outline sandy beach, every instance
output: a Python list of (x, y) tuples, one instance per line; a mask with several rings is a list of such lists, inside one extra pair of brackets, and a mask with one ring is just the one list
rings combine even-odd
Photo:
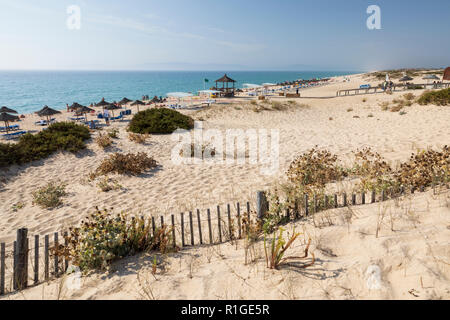
[[(295, 106), (286, 110), (256, 110), (249, 98), (234, 98), (231, 104), (218, 103), (198, 111), (181, 111), (202, 122), (205, 129), (279, 129), (279, 169), (275, 175), (262, 175), (259, 164), (208, 165), (204, 164), (176, 165), (171, 161), (171, 151), (176, 144), (169, 135), (152, 135), (144, 145), (129, 141), (126, 129), (128, 122), (113, 122), (110, 127), (119, 130), (119, 137), (109, 149), (102, 149), (92, 140), (88, 142), (87, 149), (77, 154), (59, 153), (41, 161), (0, 171), (0, 242), (11, 243), (18, 228), (27, 227), (30, 234), (49, 234), (77, 224), (97, 206), (131, 214), (156, 217), (240, 202), (255, 202), (256, 191), (271, 189), (283, 180), (291, 162), (298, 155), (316, 146), (320, 149), (326, 149), (349, 161), (353, 151), (369, 146), (386, 158), (394, 167), (419, 149), (440, 148), (450, 143), (450, 108), (443, 106), (413, 104), (404, 108), (405, 114), (381, 110), (380, 104), (402, 97), (405, 92), (335, 97), (337, 90), (356, 88), (365, 83), (376, 85), (380, 82), (361, 75), (349, 75), (350, 82), (343, 82), (344, 77), (336, 77), (326, 86), (301, 90), (301, 98), (268, 97), (272, 101), (295, 101)], [(317, 263), (310, 269), (287, 268), (280, 271), (266, 270), (262, 243), (256, 244), (254, 262), (244, 264), (244, 241), (185, 250), (165, 256), (159, 256), (158, 272), (154, 276), (150, 273), (152, 253), (128, 258), (113, 265), (109, 274), (95, 274), (82, 279), (82, 289), (60, 291), (64, 278), (3, 298), (8, 299), (292, 299), (450, 299), (450, 192), (444, 189), (405, 197), (400, 200), (354, 208), (350, 221), (345, 218), (349, 213), (347, 208), (323, 212), (333, 223), (319, 227), (312, 218), (294, 225), (303, 234), (292, 250), (293, 255), (299, 254), (310, 236)], [(88, 180), (88, 174), (97, 168), (102, 159), (115, 152), (146, 152), (159, 163), (158, 170), (141, 176), (111, 175), (121, 185), (120, 189), (102, 193), (94, 182)], [(53, 210), (46, 210), (32, 204), (32, 192), (51, 180), (60, 180), (67, 183), (67, 195), (63, 200), (63, 205)], [(379, 236), (374, 237), (380, 210), (387, 210), (394, 221), (393, 231), (386, 222)], [(19, 125), (26, 130), (41, 130), (33, 123), (40, 119), (35, 115), (28, 115)], [(54, 117), (63, 122), (70, 115), (65, 112)], [(346, 183), (335, 186), (337, 192), (348, 190)], [(15, 212), (14, 205), (19, 203), (24, 206)], [(372, 288), (366, 284), (372, 280), (377, 283)], [(414, 95), (419, 96), (424, 90), (414, 90)]]

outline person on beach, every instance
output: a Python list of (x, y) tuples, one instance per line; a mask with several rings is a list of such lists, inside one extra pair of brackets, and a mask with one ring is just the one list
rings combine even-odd
[(105, 120), (106, 125), (109, 125), (109, 110), (105, 109), (103, 113), (103, 117)]

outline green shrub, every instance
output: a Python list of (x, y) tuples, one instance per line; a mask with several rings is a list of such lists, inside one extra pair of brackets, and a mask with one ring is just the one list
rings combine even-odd
[(61, 122), (50, 125), (48, 128), (36, 134), (24, 134), (16, 144), (6, 143), (0, 143), (0, 167), (4, 167), (15, 164), (22, 164), (45, 158), (58, 151), (66, 151), (74, 153), (86, 147), (85, 140), (90, 139), (90, 134), (89, 129), (85, 126), (72, 123)]
[(115, 153), (104, 159), (100, 165), (93, 174), (93, 177), (98, 176), (106, 175), (112, 173), (125, 174), (138, 175), (144, 172), (157, 166), (157, 162), (151, 157), (150, 157), (145, 153), (139, 153), (135, 154), (129, 153), (127, 154)]
[(174, 110), (163, 108), (158, 108), (156, 109), (150, 109), (137, 113), (132, 119), (128, 128), (128, 130), (134, 133), (145, 134), (165, 134), (173, 132), (179, 128), (188, 130), (193, 128), (194, 122), (192, 118)]
[(57, 207), (62, 204), (61, 198), (66, 195), (66, 190), (65, 192), (66, 184), (64, 183), (51, 181), (46, 185), (38, 189), (32, 193), (33, 199), (33, 204), (36, 204), (42, 208), (47, 209), (52, 209)]
[(321, 151), (314, 148), (296, 158), (291, 164), (288, 170), (287, 174), (289, 181), (297, 185), (301, 185), (311, 187), (323, 188), (327, 183), (337, 181), (347, 176), (347, 172), (339, 165), (337, 156), (326, 150)]
[(88, 216), (86, 220), (81, 222), (81, 226), (77, 228), (70, 228), (65, 240), (66, 245), (54, 249), (54, 254), (65, 258), (83, 271), (87, 271), (91, 269), (105, 269), (115, 260), (141, 252), (152, 250), (158, 250), (162, 253), (178, 250), (172, 240), (172, 231), (171, 227), (165, 226), (161, 228), (157, 228), (152, 232), (152, 223), (142, 218), (130, 219), (123, 213), (116, 216), (111, 215), (107, 210), (101, 211), (97, 209), (92, 215)]
[(420, 105), (424, 105), (433, 104), (440, 106), (445, 106), (449, 104), (450, 104), (450, 88), (445, 89), (436, 91), (427, 91), (425, 92), (419, 97), (418, 102)]

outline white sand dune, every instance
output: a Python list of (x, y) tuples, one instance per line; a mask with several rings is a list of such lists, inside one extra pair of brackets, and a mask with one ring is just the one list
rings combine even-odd
[[(280, 168), (275, 176), (262, 175), (258, 165), (173, 165), (170, 152), (176, 143), (167, 135), (153, 135), (145, 146), (128, 141), (126, 130), (127, 122), (118, 122), (111, 125), (121, 131), (111, 150), (104, 151), (93, 142), (88, 143), (88, 149), (78, 154), (57, 154), (45, 160), (0, 172), (0, 178), (5, 180), (0, 192), (0, 242), (12, 243), (17, 228), (28, 227), (31, 234), (47, 234), (78, 223), (96, 206), (112, 208), (116, 211), (124, 210), (137, 215), (167, 215), (197, 208), (203, 209), (220, 204), (253, 201), (257, 190), (273, 186), (282, 177), (295, 156), (317, 145), (321, 149), (328, 149), (343, 158), (349, 157), (356, 148), (370, 147), (381, 154), (393, 164), (405, 160), (419, 148), (440, 147), (450, 142), (450, 108), (446, 107), (413, 105), (405, 108), (406, 114), (382, 111), (379, 104), (399, 97), (404, 93), (394, 93), (324, 99), (305, 98), (289, 99), (308, 106), (294, 108), (288, 111), (267, 111), (255, 112), (245, 99), (231, 106), (213, 106), (206, 111), (192, 112), (194, 117), (204, 119), (204, 127), (223, 130), (239, 128), (280, 129)], [(418, 195), (396, 207), (393, 203), (391, 209), (399, 214), (398, 230), (388, 231), (376, 240), (374, 230), (380, 205), (367, 206), (358, 210), (350, 227), (339, 221), (343, 209), (329, 214), (336, 216), (336, 224), (322, 229), (312, 227), (310, 223), (302, 223), (308, 234), (313, 234), (318, 262), (312, 269), (272, 271), (266, 270), (263, 261), (244, 267), (242, 243), (237, 248), (227, 244), (212, 248), (191, 249), (165, 258), (168, 268), (166, 274), (156, 276), (157, 281), (143, 268), (144, 277), (149, 279), (155, 297), (162, 299), (234, 299), (339, 298), (417, 298), (409, 290), (416, 290), (421, 298), (449, 298), (450, 226), (448, 192), (438, 196)], [(125, 153), (143, 151), (154, 157), (161, 166), (157, 171), (139, 177), (115, 176), (124, 190), (102, 193), (96, 185), (86, 179), (87, 174), (96, 168), (104, 157), (116, 151)], [(139, 298), (140, 287), (135, 276), (140, 258), (134, 257), (118, 264), (116, 273), (85, 278), (82, 291), (67, 293), (66, 298), (82, 299), (89, 298)], [(32, 191), (52, 179), (59, 179), (68, 183), (67, 196), (62, 207), (48, 211), (32, 205)], [(334, 79), (331, 85), (302, 91), (302, 96), (319, 97), (334, 96), (337, 89), (354, 88), (369, 81), (361, 75), (353, 75), (350, 82), (343, 83), (341, 77)], [(379, 266), (382, 277), (382, 289), (368, 291), (364, 274), (371, 265)], [(14, 298), (39, 298), (44, 289), (46, 298), (54, 299), (58, 281), (40, 288), (34, 288)], [(411, 208), (418, 217), (418, 224), (412, 224), (405, 209), (410, 200)], [(317, 247), (317, 241), (334, 252), (337, 257), (326, 257)], [(30, 115), (20, 125), (26, 129), (37, 129), (31, 124), (38, 119)], [(26, 206), (14, 213), (13, 205), (21, 202)], [(188, 275), (190, 267), (194, 269), (192, 279)], [(299, 243), (293, 254), (302, 251)], [(377, 273), (378, 268), (374, 267), (368, 272)], [(150, 259), (142, 257), (144, 265)], [(67, 113), (57, 117), (64, 120)], [(273, 100), (284, 100), (275, 96)]]

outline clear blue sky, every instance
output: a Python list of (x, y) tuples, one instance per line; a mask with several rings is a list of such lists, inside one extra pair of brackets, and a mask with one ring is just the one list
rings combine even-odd
[[(370, 70), (403, 67), (442, 67), (450, 65), (450, 17), (450, 0), (432, 0), (428, 1), (402, 0), (369, 1), (361, 0), (307, 0), (157, 0), (87, 0), (83, 1), (71, 0), (0, 0), (0, 69), (12, 69), (141, 70), (145, 69), (252, 70)], [(381, 9), (381, 30), (367, 30), (366, 23), (368, 16), (366, 10), (369, 5), (378, 5)], [(81, 10), (81, 30), (69, 30), (66, 25), (68, 15), (66, 11), (69, 5), (78, 5)]]

